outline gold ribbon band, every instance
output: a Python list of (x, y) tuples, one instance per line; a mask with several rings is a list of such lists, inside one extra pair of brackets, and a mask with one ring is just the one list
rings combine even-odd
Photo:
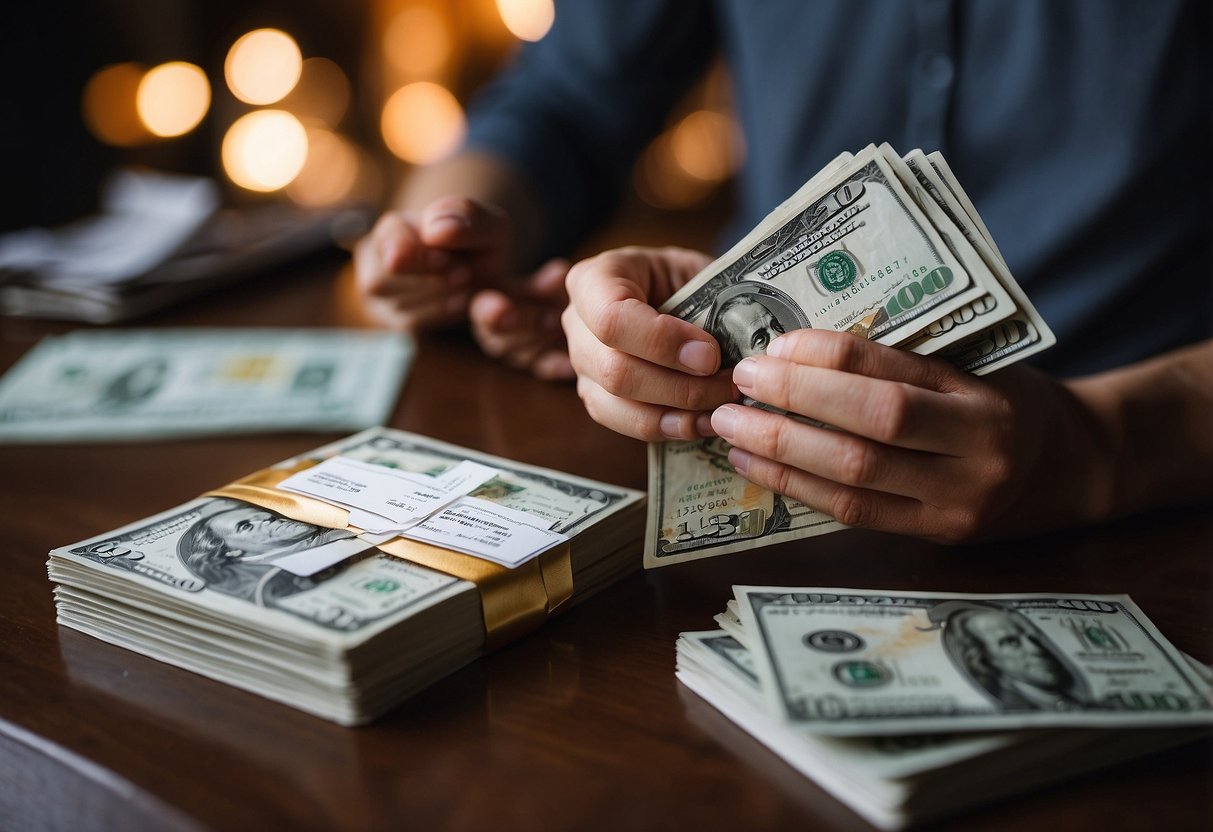
[(379, 545), (379, 549), (389, 554), (474, 583), (479, 590), (485, 623), (487, 648), (493, 649), (537, 628), (545, 621), (549, 613), (573, 595), (569, 542), (565, 543), (513, 569), (473, 556), (417, 541), (397, 537)]
[[(480, 558), (421, 542), (395, 537), (377, 546), (380, 551), (476, 584), (480, 595), (488, 649), (494, 649), (540, 626), (551, 612), (573, 596), (571, 544), (566, 542), (513, 569)], [(281, 490), (275, 487), (288, 477), (315, 464), (308, 461), (294, 467), (265, 469), (208, 492), (204, 496), (234, 499), (253, 504), (299, 521), (329, 528), (346, 529), (358, 534), (361, 530), (349, 525), (349, 511), (318, 499)]]

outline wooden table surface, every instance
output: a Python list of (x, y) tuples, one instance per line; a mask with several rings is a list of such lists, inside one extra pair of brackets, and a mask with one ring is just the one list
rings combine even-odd
[[(869, 829), (865, 823), (682, 687), (674, 678), (674, 643), (679, 631), (710, 628), (737, 583), (981, 592), (1056, 591), (1130, 594), (1175, 645), (1207, 663), (1213, 661), (1213, 519), (1207, 510), (1168, 513), (1110, 526), (990, 546), (944, 547), (860, 530), (634, 575), (552, 621), (540, 631), (446, 678), (369, 727), (347, 729), (59, 627), (45, 570), (46, 551), (162, 510), (251, 471), (338, 437), (295, 433), (126, 444), (0, 446), (0, 829), (448, 829), (604, 829)], [(590, 422), (571, 386), (539, 383), (484, 359), (460, 332), (426, 338), (389, 424), (495, 454), (636, 488), (645, 488), (645, 448)], [(1213, 823), (1213, 742), (1199, 742), (972, 811), (932, 828), (994, 830), (1209, 829)], [(331, 259), (289, 270), (191, 302), (138, 325), (357, 326), (348, 267)], [(0, 318), (0, 370), (8, 367), (44, 335), (71, 326)]]

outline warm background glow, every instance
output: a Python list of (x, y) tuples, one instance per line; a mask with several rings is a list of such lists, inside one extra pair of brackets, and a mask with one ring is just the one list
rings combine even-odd
[(538, 41), (546, 35), (554, 22), (555, 12), (553, 0), (496, 0), (497, 9), (505, 26), (516, 37), (525, 41)]
[(286, 194), (297, 203), (307, 206), (325, 206), (341, 203), (352, 196), (360, 175), (361, 162), (358, 150), (349, 140), (329, 130), (317, 128), (307, 129), (307, 149), (306, 160), (299, 173), (286, 187)]
[(428, 79), (438, 77), (445, 68), (452, 54), (452, 36), (446, 21), (435, 7), (424, 5), (415, 5), (404, 8), (393, 17), (383, 33), (383, 52), (388, 64), (408, 79)]
[(350, 107), (351, 97), (351, 85), (344, 71), (334, 61), (321, 57), (313, 57), (303, 61), (299, 79), (293, 90), (281, 101), (281, 107), (293, 113), (302, 120), (333, 128), (341, 122)]
[(741, 146), (733, 120), (724, 114), (708, 110), (696, 110), (685, 116), (655, 139), (645, 151), (636, 169), (635, 182), (636, 190), (643, 200), (656, 207), (675, 210), (686, 209), (703, 202), (736, 172), (740, 164)]
[(306, 130), (295, 116), (281, 110), (259, 110), (243, 116), (235, 121), (223, 139), (221, 155), (225, 172), (234, 183), (249, 190), (266, 192), (280, 189), (290, 183), (302, 170), (308, 154), (308, 140)]
[(225, 60), (225, 78), (232, 93), (241, 101), (256, 105), (277, 103), (291, 91), (300, 78), (303, 60), (298, 45), (290, 35), (275, 29), (260, 29), (245, 34), (233, 44)]
[(152, 68), (141, 80), (135, 97), (138, 115), (149, 130), (159, 137), (174, 137), (187, 133), (199, 124), (209, 108), (211, 97), (210, 85), (203, 70), (195, 65), (183, 62), (171, 62)]
[(689, 175), (708, 183), (719, 184), (735, 172), (737, 165), (736, 142), (734, 138), (732, 121), (726, 115), (708, 110), (697, 110), (684, 117), (675, 127), (670, 138), (673, 157), (678, 167)]
[(133, 61), (102, 67), (88, 81), (82, 94), (82, 114), (86, 125), (92, 134), (106, 144), (122, 147), (133, 147), (154, 138), (139, 116), (136, 106), (137, 91), (146, 72), (146, 67)]
[(453, 94), (443, 86), (430, 82), (417, 82), (400, 88), (389, 98), (382, 111), (381, 128), (384, 140), (390, 150), (402, 160), (415, 164), (426, 164), (442, 158), (457, 148), (466, 131), (465, 117), (461, 106)]
[[(82, 113), (89, 130), (103, 143), (126, 149), (130, 163), (163, 164), (162, 159), (194, 159), (184, 164), (201, 173), (218, 169), (231, 181), (236, 200), (252, 198), (248, 192), (276, 192), (302, 206), (365, 205), (378, 211), (397, 188), (402, 165), (427, 165), (457, 151), (467, 132), (465, 105), (531, 41), (543, 39), (554, 25), (556, 4), (551, 0), (368, 0), (361, 17), (336, 14), (325, 23), (289, 9), (276, 17), (282, 28), (252, 28), (230, 45), (220, 77), (178, 60), (150, 70), (133, 62), (100, 68), (82, 92)], [(670, 242), (709, 248), (732, 203), (731, 183), (745, 156), (732, 105), (729, 80), (719, 60), (673, 109), (662, 130), (640, 154), (618, 219), (587, 244), (587, 252), (605, 244), (662, 244)], [(173, 147), (163, 139), (194, 132), (203, 119), (210, 119), (222, 140), (210, 149), (196, 141)], [(320, 54), (304, 59), (298, 43), (316, 44)]]

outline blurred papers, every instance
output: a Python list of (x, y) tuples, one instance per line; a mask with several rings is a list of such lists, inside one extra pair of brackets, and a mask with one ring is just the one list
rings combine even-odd
[(352, 222), (351, 211), (309, 210), (281, 203), (221, 210), (218, 186), (211, 180), (129, 169), (113, 176), (102, 196), (102, 213), (55, 230), (35, 228), (0, 236), (0, 314), (106, 323), (132, 318), (220, 284), (332, 246), (334, 225)]
[(415, 351), (412, 341), (402, 334), (343, 330), (245, 329), (167, 329), (163, 330), (83, 331), (45, 338), (0, 379), (0, 442), (80, 442), (104, 440), (150, 440), (172, 437), (294, 430), (342, 432), (380, 425), (388, 418)]

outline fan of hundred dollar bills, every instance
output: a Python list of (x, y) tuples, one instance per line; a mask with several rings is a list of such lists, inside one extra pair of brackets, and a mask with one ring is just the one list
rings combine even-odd
[[(778, 332), (809, 327), (851, 332), (906, 351), (939, 356), (974, 374), (985, 374), (1045, 350), (1055, 338), (1014, 279), (986, 227), (940, 153), (913, 151), (902, 157), (886, 143), (839, 156), (764, 219), (762, 223), (661, 307), (661, 311), (700, 325), (720, 340), (725, 367), (733, 365), (757, 348), (732, 330), (730, 309), (745, 305)], [(829, 516), (744, 480), (727, 461), (728, 444), (716, 437), (651, 444), (649, 451), (649, 501), (645, 558), (646, 568), (735, 552), (845, 528)]]

